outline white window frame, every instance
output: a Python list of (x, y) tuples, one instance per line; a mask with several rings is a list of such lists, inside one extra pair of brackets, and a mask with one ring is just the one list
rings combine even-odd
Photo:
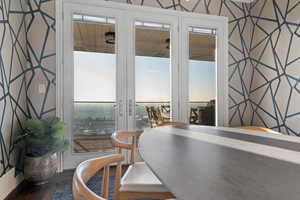
[[(172, 49), (188, 48), (185, 37), (181, 31), (183, 22), (193, 25), (197, 27), (202, 26), (206, 28), (212, 28), (216, 29), (217, 35), (217, 85), (217, 96), (216, 100), (217, 102), (216, 115), (218, 120), (216, 126), (228, 126), (228, 38), (228, 21), (227, 17), (209, 15), (156, 8), (139, 6), (122, 3), (118, 3), (96, 0), (56, 0), (56, 78), (57, 82), (56, 89), (56, 115), (65, 121), (64, 117), (64, 89), (66, 81), (64, 57), (64, 37), (65, 29), (63, 21), (66, 17), (64, 13), (64, 8), (70, 4), (79, 6), (77, 8), (88, 6), (91, 8), (91, 13), (96, 13), (98, 8), (109, 8), (121, 10), (130, 14), (137, 19), (145, 19), (154, 18), (158, 19), (159, 15), (170, 16), (170, 23), (174, 23), (171, 18), (177, 18), (177, 25), (178, 32), (173, 34), (177, 34), (178, 41), (172, 41)], [(188, 102), (188, 87), (187, 54), (172, 53), (177, 57), (172, 59), (172, 63), (178, 67), (172, 67), (172, 98), (174, 110), (174, 121), (188, 121), (187, 110)], [(134, 73), (132, 65), (134, 61), (135, 52), (131, 51), (129, 57), (122, 56), (122, 62), (126, 62), (126, 73), (130, 75), (126, 78), (134, 81), (135, 77), (130, 77)], [(128, 80), (126, 85), (119, 86), (125, 91), (127, 100), (126, 105), (125, 112), (129, 111), (130, 103), (130, 98), (134, 98), (134, 91), (128, 89), (133, 83)], [(134, 35), (130, 33), (136, 29), (130, 30), (125, 33), (133, 36), (128, 40), (129, 44), (125, 44), (122, 39), (119, 45), (128, 45), (128, 47), (133, 47)], [(122, 121), (122, 127), (129, 129), (135, 128), (129, 124), (136, 121), (130, 118)], [(64, 168), (70, 168), (67, 166), (62, 166), (63, 160), (61, 157), (60, 171)], [(127, 26), (130, 20), (122, 25)], [(163, 19), (161, 22), (165, 22)]]
[(115, 18), (116, 22), (115, 27), (117, 36), (116, 49), (117, 58), (116, 63), (117, 70), (116, 77), (117, 82), (116, 100), (117, 109), (116, 122), (116, 127), (119, 129), (126, 129), (127, 126), (125, 116), (126, 105), (122, 100), (126, 98), (126, 85), (122, 85), (123, 79), (122, 73), (123, 74), (127, 73), (125, 67), (119, 68), (117, 66), (126, 66), (122, 64), (125, 62), (124, 45), (126, 45), (126, 37), (122, 34), (117, 33), (124, 29), (124, 24), (117, 22), (123, 17), (123, 13), (118, 9), (111, 8), (107, 10), (101, 7), (87, 6), (82, 6), (78, 4), (72, 4), (72, 7), (67, 4), (63, 8), (64, 20), (62, 21), (63, 29), (62, 40), (63, 48), (60, 52), (62, 56), (61, 58), (59, 83), (60, 92), (59, 105), (61, 105), (58, 115), (63, 121), (69, 125), (69, 129), (65, 137), (70, 143), (70, 147), (64, 153), (65, 159), (63, 159), (63, 169), (69, 169), (74, 167), (82, 161), (101, 155), (106, 155), (114, 153), (116, 152), (114, 150), (82, 153), (74, 153), (72, 147), (73, 139), (72, 141), (71, 126), (73, 117), (71, 116), (73, 109), (73, 104), (69, 102), (74, 98), (74, 86), (73, 82), (74, 72), (73, 65), (74, 67), (73, 58), (73, 37), (68, 37), (73, 34), (73, 15), (76, 14), (88, 15), (97, 17), (97, 16), (101, 17), (106, 16)]
[(189, 34), (188, 27), (194, 27), (210, 29), (216, 29), (216, 61), (215, 65), (216, 69), (216, 119), (216, 126), (228, 126), (228, 59), (228, 22), (227, 18), (221, 17), (211, 17), (206, 15), (202, 15), (191, 13), (186, 13), (181, 19), (181, 25), (180, 40), (179, 44), (181, 45), (182, 53), (180, 56), (180, 63), (179, 74), (181, 74), (180, 78), (180, 92), (181, 96), (180, 103), (181, 106), (180, 111), (181, 121), (189, 122), (186, 120), (189, 119), (189, 90), (186, 88), (189, 88), (189, 63)]
[[(137, 10), (130, 12), (129, 22), (132, 29), (130, 29), (131, 36), (128, 41), (129, 43), (129, 54), (128, 58), (129, 58), (127, 63), (128, 67), (128, 100), (131, 104), (133, 102), (134, 108), (136, 104), (135, 99), (135, 82), (135, 58), (136, 54), (135, 49), (135, 32), (136, 28), (134, 22), (136, 21), (151, 22), (161, 24), (166, 24), (170, 25), (170, 36), (171, 40), (170, 40), (172, 48), (170, 50), (170, 66), (170, 72), (171, 78), (170, 76), (171, 85), (170, 83), (171, 90), (170, 92), (172, 112), (172, 119), (175, 121), (179, 121), (178, 100), (178, 76), (177, 77), (178, 71), (179, 59), (178, 50), (178, 39), (179, 41), (178, 26), (179, 26), (177, 17), (170, 15), (163, 14), (159, 14), (159, 16), (157, 12), (150, 12), (152, 11), (146, 12), (147, 13)], [(133, 113), (129, 116), (128, 123), (129, 121), (128, 128), (129, 130), (133, 130), (136, 128), (135, 109), (133, 109)]]

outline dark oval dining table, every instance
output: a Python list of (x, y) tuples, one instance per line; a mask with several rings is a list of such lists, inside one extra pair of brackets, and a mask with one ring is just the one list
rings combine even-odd
[(180, 200), (300, 200), (300, 140), (296, 137), (279, 135), (257, 131), (230, 128), (199, 126), (191, 125), (189, 126), (168, 126), (145, 130), (139, 141), (139, 150), (141, 155), (144, 160), (165, 186)]

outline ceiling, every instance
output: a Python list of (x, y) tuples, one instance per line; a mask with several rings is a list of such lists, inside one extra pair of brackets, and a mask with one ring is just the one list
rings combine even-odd
[[(79, 51), (84, 51), (104, 53), (113, 53), (114, 51), (115, 45), (111, 44), (107, 44), (105, 41), (105, 32), (114, 32), (114, 25), (108, 24), (97, 24), (82, 22), (74, 22), (74, 50)], [(136, 28), (136, 55), (140, 56), (161, 57), (169, 57), (169, 51), (167, 39), (170, 38), (170, 32), (166, 30), (153, 29), (145, 28)], [(211, 61), (215, 60), (215, 35), (200, 34), (190, 33), (189, 39), (190, 53), (190, 59), (196, 60)]]

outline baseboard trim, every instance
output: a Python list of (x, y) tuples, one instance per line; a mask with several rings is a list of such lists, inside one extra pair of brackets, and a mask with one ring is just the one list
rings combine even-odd
[(22, 174), (21, 173), (17, 176), (15, 176), (15, 168), (12, 168), (5, 174), (0, 178), (0, 200), (4, 200), (10, 193), (14, 191), (17, 187), (23, 180), (24, 179)]

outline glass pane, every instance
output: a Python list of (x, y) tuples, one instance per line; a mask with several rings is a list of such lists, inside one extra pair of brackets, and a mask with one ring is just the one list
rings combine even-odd
[(190, 117), (189, 122), (192, 124), (208, 125), (215, 126), (215, 110), (216, 88), (216, 76), (215, 59), (216, 41), (215, 30), (202, 28), (193, 27), (189, 27), (189, 94), (189, 109)]
[(112, 149), (112, 144), (110, 138), (115, 129), (115, 116), (116, 94), (116, 77), (115, 28), (115, 20), (111, 18), (76, 15), (75, 14), (73, 19), (74, 27), (74, 83), (73, 122), (72, 126), (73, 140), (73, 151), (77, 153), (84, 152), (93, 152), (101, 150), (108, 150)]
[(166, 24), (162, 24), (158, 23), (137, 21), (135, 25), (136, 39), (135, 73), (136, 103), (136, 128), (141, 129), (152, 126), (163, 121), (170, 121), (170, 101), (171, 99), (170, 90), (171, 92), (170, 83), (170, 26)]

